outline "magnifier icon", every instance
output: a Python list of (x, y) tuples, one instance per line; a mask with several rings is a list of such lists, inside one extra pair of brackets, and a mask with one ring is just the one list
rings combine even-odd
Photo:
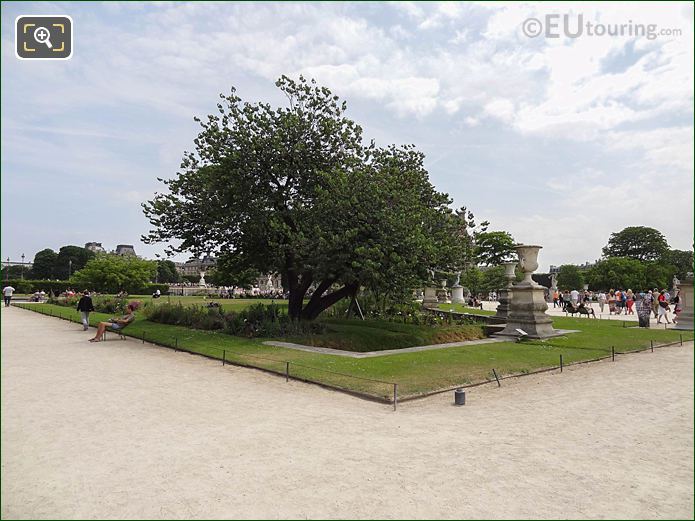
[(50, 50), (53, 47), (50, 41), (50, 34), (49, 30), (44, 27), (38, 27), (34, 32), (34, 37), (37, 42), (46, 44), (46, 45)]

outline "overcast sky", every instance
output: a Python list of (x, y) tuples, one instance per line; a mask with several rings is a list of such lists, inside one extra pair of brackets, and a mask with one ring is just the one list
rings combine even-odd
[[(39, 249), (96, 241), (112, 250), (119, 243), (134, 244), (137, 253), (151, 258), (164, 247), (143, 245), (138, 238), (149, 229), (139, 204), (161, 189), (156, 177), (174, 177), (184, 150), (190, 149), (198, 128), (192, 116), (213, 113), (220, 93), (235, 85), (243, 99), (285, 103), (272, 83), (282, 74), (312, 76), (348, 101), (348, 115), (363, 126), (365, 135), (381, 145), (413, 143), (425, 153), (432, 183), (496, 230), (508, 230), (518, 242), (542, 244), (541, 271), (549, 265), (597, 260), (611, 232), (636, 224), (660, 229), (673, 248), (691, 249), (693, 241), (693, 9), (692, 3), (627, 4), (379, 3), (188, 3), (2, 3), (2, 259), (32, 258)], [(69, 14), (74, 22), (74, 56), (68, 61), (19, 61), (14, 54), (14, 19), (19, 14)], [(569, 23), (656, 25), (656, 32), (678, 30), (681, 35), (618, 36), (526, 37), (521, 24), (530, 16), (544, 22), (546, 14), (569, 15)]]

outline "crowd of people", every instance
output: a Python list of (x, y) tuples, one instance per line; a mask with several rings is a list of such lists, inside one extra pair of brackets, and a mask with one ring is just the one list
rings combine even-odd
[(666, 288), (661, 290), (657, 288), (639, 291), (634, 291), (630, 289), (624, 290), (620, 288), (606, 291), (593, 291), (585, 290), (581, 292), (575, 289), (562, 291), (555, 290), (552, 295), (553, 307), (560, 307), (565, 310), (569, 306), (576, 308), (581, 305), (588, 306), (593, 302), (597, 303), (602, 314), (607, 306), (609, 315), (637, 315), (640, 326), (648, 327), (652, 312), (659, 325), (662, 321), (671, 324), (669, 313), (673, 313), (673, 323), (677, 322), (678, 315), (681, 311), (680, 298), (678, 290), (673, 296)]

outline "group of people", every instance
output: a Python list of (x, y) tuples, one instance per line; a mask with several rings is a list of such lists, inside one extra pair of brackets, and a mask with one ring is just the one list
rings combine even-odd
[(582, 292), (576, 290), (562, 292), (555, 290), (552, 295), (553, 307), (560, 307), (564, 309), (570, 304), (574, 309), (582, 305), (588, 306), (592, 302), (596, 301), (602, 314), (607, 304), (609, 314), (618, 315), (622, 314), (629, 315), (637, 315), (641, 327), (649, 327), (649, 320), (653, 312), (658, 324), (662, 323), (662, 320), (670, 324), (669, 312), (674, 311), (673, 323), (677, 322), (677, 317), (681, 310), (679, 292), (672, 296), (667, 289), (657, 289), (635, 292), (631, 289), (624, 290), (620, 289), (611, 289), (607, 292), (601, 291), (595, 292), (586, 290)]
[[(135, 320), (135, 312), (140, 304), (136, 300), (127, 304), (124, 316), (111, 318), (107, 321), (99, 322), (95, 336), (88, 341), (95, 342), (101, 340), (104, 334), (107, 329), (118, 332), (130, 324)], [(89, 291), (85, 290), (77, 304), (77, 310), (81, 315), (81, 319), (83, 326), (83, 330), (87, 331), (89, 327), (89, 314), (95, 310), (92, 298)]]

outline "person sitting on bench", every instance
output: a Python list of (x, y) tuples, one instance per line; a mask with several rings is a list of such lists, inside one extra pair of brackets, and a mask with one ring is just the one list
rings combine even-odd
[(135, 320), (135, 311), (139, 306), (139, 302), (132, 302), (127, 305), (125, 315), (119, 318), (113, 318), (108, 321), (99, 323), (95, 337), (89, 340), (91, 342), (95, 342), (101, 340), (106, 329), (108, 328), (115, 332), (119, 332), (121, 331)]

